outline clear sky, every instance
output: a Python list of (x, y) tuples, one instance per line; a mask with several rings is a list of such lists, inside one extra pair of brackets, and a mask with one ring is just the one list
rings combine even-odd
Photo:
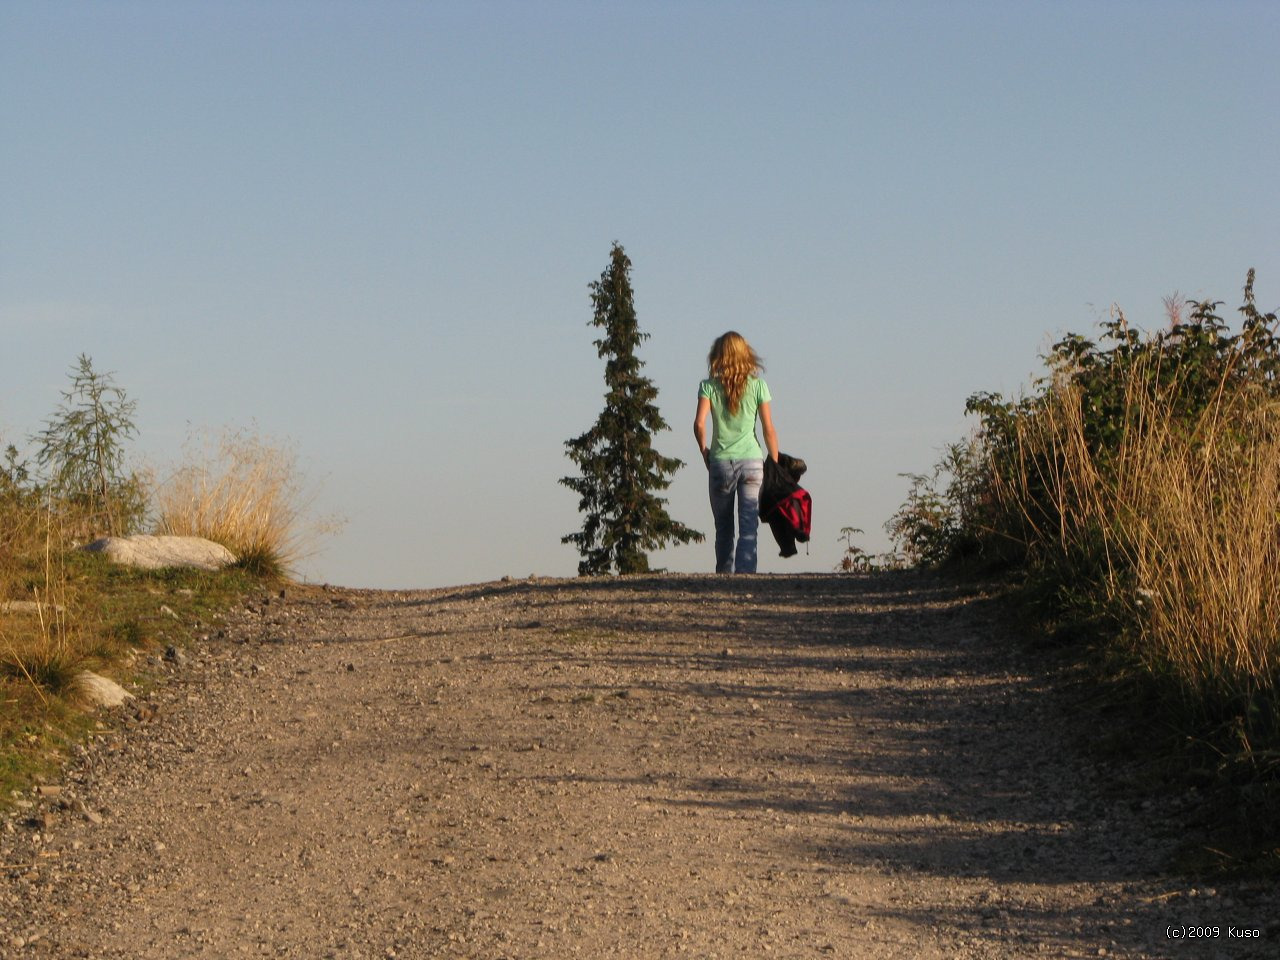
[[(743, 332), (764, 357), (782, 449), (807, 459), (816, 520), (811, 552), (783, 561), (764, 545), (761, 571), (830, 571), (840, 557), (839, 527), (864, 527), (868, 549), (887, 546), (881, 526), (942, 447), (968, 432), (963, 401), (974, 390), (1015, 391), (1039, 369), (1038, 356), (1057, 333), (1089, 330), (1114, 302), (1139, 326), (1159, 325), (1164, 295), (1220, 299), (1233, 311), (1251, 266), (1261, 307), (1280, 306), (1280, 5), (1273, 0), (984, 2), (651, 2), (325, 2), (2, 0), (0, 33), (0, 438), (22, 441), (53, 412), (75, 356), (85, 351), (138, 402), (136, 457), (159, 468), (177, 459), (191, 430), (243, 426), (293, 446), (324, 512), (347, 521), (302, 567), (307, 578), (353, 586), (426, 587), (521, 575), (573, 575), (578, 557), (559, 537), (580, 527), (562, 444), (592, 424), (604, 392), (588, 293), (617, 239), (629, 253), (646, 365), (671, 428), (657, 446), (688, 461), (668, 494), (674, 517), (711, 533), (705, 482), (690, 427), (710, 341), (729, 328)], [(714, 569), (708, 542), (655, 554), (653, 565), (684, 571)]]

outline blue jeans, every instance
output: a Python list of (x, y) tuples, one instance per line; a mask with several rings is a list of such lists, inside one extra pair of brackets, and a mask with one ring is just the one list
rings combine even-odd
[[(757, 536), (759, 521), (759, 496), (763, 478), (763, 459), (749, 460), (711, 460), (709, 468), (709, 492), (716, 532), (716, 573), (755, 573), (757, 564)], [(737, 508), (737, 537), (736, 552), (734, 541), (735, 528), (734, 524), (735, 500)]]

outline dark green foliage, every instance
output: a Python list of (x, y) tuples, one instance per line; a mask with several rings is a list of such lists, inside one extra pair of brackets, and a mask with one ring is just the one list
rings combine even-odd
[(64, 402), (35, 439), (42, 445), (37, 455), (37, 463), (47, 470), (48, 488), (53, 497), (79, 510), (88, 523), (101, 526), (111, 534), (127, 534), (139, 526), (145, 512), (145, 498), (139, 477), (125, 471), (124, 442), (137, 434), (132, 417), (137, 403), (127, 399), (123, 390), (114, 384), (112, 375), (96, 372), (88, 355), (81, 354), (71, 374), (72, 387), (63, 393)]
[[(20, 460), (17, 449), (12, 445), (8, 445), (5, 451), (5, 460), (0, 465), (0, 557), (11, 556), (22, 538), (33, 524), (38, 492), (31, 483), (29, 471), (25, 462)], [(3, 569), (0, 569), (0, 588), (3, 587)]]
[(647, 552), (671, 543), (701, 542), (703, 535), (670, 518), (665, 508), (666, 501), (654, 493), (669, 488), (672, 476), (684, 463), (679, 459), (661, 456), (652, 446), (652, 434), (669, 428), (656, 407), (657, 387), (640, 373), (643, 363), (636, 355), (636, 348), (649, 336), (639, 331), (629, 277), (631, 264), (621, 245), (613, 244), (610, 263), (598, 281), (589, 284), (595, 313), (590, 324), (603, 330), (603, 336), (594, 342), (600, 357), (605, 359), (605, 407), (589, 431), (565, 443), (568, 457), (578, 466), (582, 475), (558, 481), (580, 495), (579, 510), (584, 516), (583, 530), (563, 537), (562, 542), (575, 544), (580, 554), (579, 575), (644, 573), (649, 570)]
[(886, 524), (885, 528), (907, 561), (918, 566), (935, 567), (971, 558), (981, 551), (984, 539), (978, 535), (986, 505), (985, 488), (986, 464), (977, 445), (966, 440), (948, 445), (942, 458), (930, 474), (905, 474), (912, 484), (906, 501)]
[(283, 580), (286, 576), (286, 571), (278, 553), (264, 544), (242, 550), (238, 555), (234, 568), (264, 580)]

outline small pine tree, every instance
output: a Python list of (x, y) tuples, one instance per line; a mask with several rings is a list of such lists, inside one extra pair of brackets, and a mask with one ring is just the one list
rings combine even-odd
[(126, 398), (125, 392), (114, 384), (113, 374), (94, 371), (90, 357), (81, 353), (70, 376), (73, 386), (62, 394), (64, 402), (36, 438), (41, 445), (36, 462), (48, 471), (49, 493), (86, 512), (87, 522), (104, 525), (110, 534), (128, 533), (140, 524), (146, 508), (142, 482), (136, 474), (126, 473), (124, 441), (137, 433), (132, 417), (136, 403)]
[(578, 564), (579, 575), (609, 574), (614, 567), (622, 575), (649, 571), (647, 552), (670, 543), (701, 542), (703, 535), (670, 518), (665, 508), (665, 500), (654, 493), (670, 487), (671, 477), (684, 463), (679, 459), (661, 456), (651, 445), (651, 434), (668, 428), (656, 405), (658, 390), (650, 380), (639, 373), (644, 363), (635, 356), (636, 347), (650, 335), (639, 332), (629, 277), (631, 263), (621, 246), (614, 242), (610, 263), (598, 281), (589, 284), (595, 312), (590, 324), (604, 329), (604, 336), (594, 342), (600, 357), (605, 359), (605, 408), (589, 431), (565, 443), (568, 457), (581, 469), (581, 476), (561, 478), (560, 482), (580, 495), (579, 510), (585, 517), (582, 531), (562, 537), (562, 543), (574, 543), (583, 559)]

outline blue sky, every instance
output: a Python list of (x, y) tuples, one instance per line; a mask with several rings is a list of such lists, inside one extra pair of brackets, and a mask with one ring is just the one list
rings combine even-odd
[[(355, 586), (427, 587), (517, 575), (573, 575), (578, 557), (559, 537), (580, 526), (562, 444), (594, 421), (604, 391), (586, 286), (603, 271), (614, 239), (630, 254), (645, 360), (671, 431), (657, 445), (689, 462), (668, 493), (671, 514), (709, 534), (711, 517), (690, 423), (710, 341), (736, 328), (764, 354), (782, 448), (808, 459), (816, 525), (810, 553), (784, 561), (764, 550), (762, 571), (831, 570), (840, 556), (839, 527), (862, 526), (869, 549), (888, 545), (881, 526), (944, 444), (965, 434), (964, 399), (977, 390), (1017, 391), (1056, 334), (1089, 330), (1114, 302), (1138, 325), (1158, 326), (1165, 295), (1220, 299), (1234, 310), (1247, 269), (1257, 267), (1260, 305), (1280, 306), (1280, 64), (1280, 5), (1273, 2), (841, 3), (804, 2), (3, 2), (0, 19), (0, 438), (20, 441), (50, 416), (76, 355), (85, 351), (138, 401), (136, 459), (163, 471), (193, 430), (245, 427), (292, 446), (315, 492), (315, 510), (347, 521), (302, 567), (307, 578)], [(652, 562), (676, 570), (713, 570), (712, 546), (706, 544), (662, 551)]]

